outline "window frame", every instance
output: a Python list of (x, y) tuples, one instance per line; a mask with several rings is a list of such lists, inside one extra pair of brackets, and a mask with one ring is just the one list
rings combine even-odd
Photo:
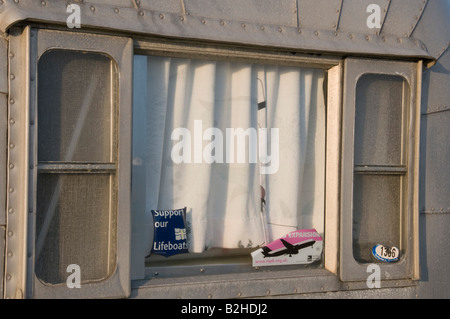
[[(364, 170), (354, 165), (356, 91), (358, 80), (363, 76), (367, 74), (398, 76), (404, 79), (409, 86), (409, 105), (404, 104), (402, 115), (406, 127), (402, 129), (402, 145), (401, 154), (406, 166), (406, 172), (399, 168), (393, 168), (389, 175), (402, 174), (407, 179), (403, 184), (405, 189), (401, 190), (403, 207), (400, 227), (408, 234), (400, 234), (404, 238), (405, 254), (396, 263), (376, 263), (380, 266), (381, 274), (381, 280), (404, 279), (419, 280), (418, 237), (419, 212), (418, 205), (419, 151), (420, 123), (420, 97), (422, 62), (414, 62), (361, 58), (346, 58), (344, 68), (343, 99), (342, 144), (341, 216), (340, 227), (340, 278), (344, 281), (357, 281), (366, 280), (368, 275), (367, 268), (370, 263), (360, 263), (353, 257), (353, 224), (353, 197), (354, 175)], [(384, 173), (381, 167), (375, 167), (372, 173)]]
[[(405, 62), (390, 60), (344, 58), (340, 56), (321, 56), (293, 53), (288, 50), (247, 47), (216, 44), (207, 45), (190, 41), (173, 41), (151, 38), (131, 38), (80, 32), (26, 28), (11, 28), (10, 51), (17, 53), (14, 57), (10, 54), (10, 76), (15, 73), (15, 81), (10, 80), (9, 123), (9, 142), (14, 141), (16, 146), (8, 152), (8, 164), (15, 162), (16, 172), (8, 172), (8, 188), (15, 191), (8, 194), (7, 204), (15, 213), (9, 214), (7, 232), (14, 229), (14, 236), (6, 236), (6, 250), (14, 249), (15, 258), (6, 258), (5, 273), (13, 276), (5, 284), (5, 297), (70, 298), (129, 297), (160, 298), (196, 297), (213, 298), (247, 297), (367, 289), (366, 281), (368, 274), (365, 267), (351, 261), (351, 221), (352, 189), (347, 187), (349, 180), (353, 186), (353, 136), (348, 127), (354, 121), (349, 115), (350, 104), (354, 102), (351, 89), (357, 73), (368, 69), (377, 71), (381, 69), (390, 74), (399, 70), (399, 65), (405, 65), (405, 71), (411, 82), (411, 135), (408, 142), (414, 147), (410, 153), (412, 162), (408, 168), (413, 177), (408, 181), (411, 211), (408, 227), (412, 230), (411, 239), (411, 257), (408, 262), (412, 275), (393, 280), (384, 273), (382, 287), (408, 287), (416, 284), (418, 277), (418, 162), (420, 126), (420, 98), (422, 61)], [(198, 269), (202, 276), (169, 278), (150, 278), (146, 276), (138, 281), (131, 278), (136, 270), (133, 258), (130, 205), (132, 140), (131, 136), (133, 60), (134, 54), (148, 54), (200, 59), (223, 59), (239, 62), (275, 63), (281, 65), (317, 67), (328, 70), (326, 117), (326, 166), (324, 258), (322, 269), (311, 269), (307, 267), (285, 268), (279, 267), (268, 272), (255, 271), (232, 274)], [(47, 50), (53, 48), (91, 51), (111, 55), (118, 65), (119, 79), (119, 153), (118, 172), (119, 176), (118, 233), (124, 240), (118, 240), (117, 250), (120, 255), (114, 275), (103, 282), (83, 285), (81, 289), (69, 289), (65, 286), (44, 286), (36, 277), (34, 271), (34, 240), (36, 187), (37, 133), (36, 122), (37, 94), (36, 77), (38, 56)], [(137, 273), (147, 275), (145, 269), (137, 269)], [(16, 109), (17, 105), (25, 105), (22, 110)], [(16, 124), (11, 125), (13, 116)], [(12, 106), (13, 98), (16, 105)]]
[[(207, 45), (190, 41), (180, 41), (174, 42), (158, 39), (135, 39), (135, 55), (146, 55), (201, 60), (224, 61), (240, 63), (252, 63), (269, 64), (283, 66), (313, 68), (322, 69), (333, 73), (333, 84), (336, 88), (335, 81), (340, 81), (342, 62), (341, 58), (332, 56), (323, 56), (319, 57), (282, 50), (269, 50), (244, 48), (231, 45)], [(182, 278), (188, 276), (207, 275), (220, 275), (234, 273), (240, 273), (259, 272), (251, 264), (235, 263), (228, 264), (213, 264), (177, 266), (169, 266), (164, 269), (160, 267), (147, 267), (134, 264), (131, 265), (135, 280), (142, 280), (145, 275), (145, 280), (150, 278), (155, 279)], [(322, 261), (322, 265), (327, 269), (326, 262), (337, 258), (332, 254), (337, 255), (335, 244), (324, 240), (323, 256), (327, 250), (331, 257)], [(332, 164), (325, 162), (325, 175), (335, 175), (334, 179), (338, 177), (337, 156)], [(330, 136), (336, 136), (336, 132), (330, 133), (325, 127), (325, 147), (336, 147), (328, 142)], [(132, 251), (132, 258), (142, 263), (144, 257), (134, 256)], [(299, 267), (295, 266), (284, 266), (284, 272)], [(329, 200), (325, 199), (326, 205), (337, 207), (337, 203), (331, 204)], [(281, 267), (264, 267), (265, 270), (269, 269), (276, 271)], [(333, 108), (338, 109), (339, 98), (332, 101), (337, 105)], [(325, 103), (326, 113), (326, 122), (328, 122), (328, 116), (327, 103)], [(327, 81), (329, 74), (325, 76), (324, 84), (329, 85)], [(334, 172), (330, 171), (334, 164)], [(337, 218), (329, 218), (334, 222)], [(328, 226), (324, 225), (325, 233)], [(335, 98), (328, 96), (327, 100)], [(324, 223), (330, 222), (324, 218)], [(133, 222), (133, 227), (138, 227)], [(332, 157), (327, 155), (327, 159)], [(330, 169), (329, 174), (326, 169)]]
[[(273, 268), (264, 274), (265, 278), (257, 271), (248, 272), (248, 267), (241, 267), (242, 273), (231, 274), (230, 268), (223, 265), (197, 268), (190, 267), (185, 277), (160, 278), (146, 267), (145, 272), (150, 277), (132, 282), (136, 295), (144, 297), (157, 297), (166, 296), (170, 298), (187, 297), (191, 295), (190, 289), (205, 289), (199, 295), (205, 298), (244, 296), (267, 296), (276, 293), (266, 287), (276, 287), (279, 294), (367, 289), (368, 276), (367, 265), (360, 266), (353, 258), (351, 247), (351, 226), (348, 222), (352, 215), (348, 211), (348, 205), (352, 205), (351, 196), (352, 188), (348, 189), (348, 185), (353, 185), (353, 156), (354, 148), (353, 137), (347, 128), (354, 121), (348, 113), (356, 97), (354, 90), (350, 91), (348, 87), (354, 85), (352, 75), (371, 70), (375, 73), (379, 73), (380, 67), (388, 75), (398, 75), (396, 71), (405, 73), (411, 86), (410, 91), (410, 134), (407, 139), (410, 146), (408, 173), (411, 177), (408, 181), (408, 203), (410, 207), (407, 220), (407, 226), (411, 231), (408, 247), (410, 256), (406, 262), (408, 270), (407, 275), (403, 275), (404, 270), (400, 270), (400, 275), (395, 278), (387, 274), (391, 268), (399, 268), (398, 265), (380, 265), (383, 270), (381, 277), (383, 287), (407, 287), (416, 285), (419, 274), (418, 269), (418, 215), (414, 215), (418, 206), (418, 163), (420, 115), (420, 97), (422, 64), (422, 60), (406, 62), (398, 60), (364, 59), (341, 57), (313, 57), (305, 55), (283, 55), (283, 52), (262, 52), (223, 46), (197, 46), (191, 43), (176, 44), (164, 41), (137, 40), (135, 54), (204, 59), (220, 59), (225, 57), (232, 61), (246, 61), (304, 66), (324, 68), (328, 70), (327, 82), (326, 129), (326, 168), (324, 257), (323, 268), (313, 269), (307, 266), (294, 268)], [(228, 292), (222, 291), (220, 281), (232, 291)], [(234, 269), (239, 270), (239, 265), (233, 265)], [(165, 283), (169, 283), (174, 288), (167, 287)], [(350, 228), (350, 236), (345, 234)], [(351, 165), (349, 169), (349, 158)]]
[[(112, 127), (118, 132), (111, 132), (112, 146), (118, 148), (112, 151), (115, 155), (116, 161), (114, 166), (116, 182), (112, 186), (116, 188), (113, 198), (116, 209), (116, 250), (116, 257), (115, 268), (107, 278), (97, 281), (83, 283), (83, 272), (81, 268), (81, 288), (69, 288), (65, 282), (60, 284), (45, 284), (38, 279), (35, 270), (35, 235), (36, 214), (31, 214), (28, 223), (28, 251), (33, 253), (28, 256), (27, 269), (27, 296), (37, 298), (87, 298), (110, 297), (127, 297), (131, 294), (130, 267), (130, 203), (129, 186), (131, 178), (131, 159), (127, 156), (131, 151), (130, 142), (131, 136), (131, 115), (129, 111), (132, 101), (132, 70), (128, 67), (132, 64), (133, 48), (133, 43), (130, 38), (42, 29), (30, 29), (30, 78), (32, 82), (30, 86), (29, 115), (30, 124), (29, 135), (29, 161), (34, 169), (30, 170), (28, 191), (29, 197), (29, 211), (36, 212), (37, 180), (38, 169), (52, 169), (53, 165), (39, 165), (37, 155), (37, 82), (33, 80), (38, 79), (37, 67), (40, 57), (48, 51), (56, 50), (82, 51), (107, 55), (117, 65), (117, 85), (115, 94), (117, 97), (113, 108), (116, 120)], [(101, 172), (106, 169), (109, 173), (113, 167), (109, 163), (97, 165), (99, 170), (93, 169), (92, 174)], [(54, 166), (58, 169), (65, 168), (64, 164)], [(86, 165), (78, 165), (80, 170), (84, 170)]]

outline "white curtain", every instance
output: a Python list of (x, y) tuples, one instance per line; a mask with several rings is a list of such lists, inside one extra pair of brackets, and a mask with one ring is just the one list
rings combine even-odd
[[(312, 69), (226, 62), (218, 62), (146, 56), (135, 56), (133, 140), (133, 230), (138, 233), (137, 237), (146, 243), (146, 253), (150, 253), (152, 236), (151, 209), (187, 209), (188, 244), (190, 252), (201, 252), (210, 247), (232, 248), (255, 247), (264, 243), (268, 234), (270, 242), (296, 229), (315, 228), (319, 233), (323, 232), (325, 144), (325, 111), (323, 87), (324, 71)], [(262, 137), (260, 128), (267, 129), (268, 142), (265, 151), (271, 161), (266, 164), (274, 171), (269, 174), (261, 174), (261, 157), (254, 158), (253, 150), (261, 151), (253, 138), (247, 138), (245, 159), (240, 158), (238, 141), (232, 142), (228, 135), (229, 129), (242, 129), (252, 137), (255, 131), (259, 142)], [(261, 185), (265, 190), (266, 209), (263, 216), (261, 212)], [(186, 160), (182, 162), (174, 160), (174, 154)], [(278, 131), (278, 144), (271, 134)], [(182, 132), (189, 132), (189, 139)]]

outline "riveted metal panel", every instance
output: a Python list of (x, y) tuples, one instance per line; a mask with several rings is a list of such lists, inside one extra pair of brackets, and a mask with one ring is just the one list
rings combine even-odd
[(450, 228), (450, 214), (420, 214), (420, 250), (421, 280), (418, 293), (420, 298), (450, 298), (450, 277), (448, 273), (450, 261), (450, 245), (448, 229)]
[(8, 54), (7, 49), (8, 42), (0, 34), (0, 149), (3, 151), (0, 151), (0, 225), (6, 225), (6, 160), (7, 155), (6, 149), (7, 127), (7, 99), (8, 85), (7, 81), (8, 75), (8, 63), (7, 58)]
[[(223, 1), (190, 0), (184, 2), (184, 13), (149, 10), (139, 5), (118, 8), (110, 5), (106, 2), (97, 4), (79, 1), (81, 12), (81, 29), (93, 27), (145, 35), (150, 35), (224, 42), (251, 45), (276, 47), (305, 52), (317, 52), (367, 54), (389, 56), (410, 56), (427, 58), (421, 42), (408, 39), (398, 40), (396, 36), (371, 37), (364, 31), (369, 30), (365, 24), (366, 17), (365, 8), (356, 1), (356, 8), (348, 7), (348, 20), (356, 20), (360, 22), (346, 26), (345, 19), (343, 25), (340, 21), (338, 30), (320, 30), (305, 28), (299, 30), (297, 16), (297, 2), (285, 0), (274, 2), (269, 0), (257, 1), (239, 1), (235, 0)], [(6, 30), (15, 23), (24, 19), (59, 24), (65, 28), (68, 15), (64, 1), (47, 0), (45, 7), (38, 1), (16, 3), (12, 0), (4, 0), (0, 14), (0, 29)], [(359, 29), (351, 30), (352, 26)], [(345, 7), (340, 11), (345, 12)]]
[(441, 213), (450, 212), (450, 197), (448, 194), (450, 175), (449, 167), (450, 149), (448, 135), (449, 137), (450, 117), (450, 91), (448, 90), (450, 78), (450, 50), (447, 50), (432, 68), (426, 69), (423, 75), (422, 98), (422, 124), (421, 147), (420, 206), (421, 213)]
[[(131, 0), (108, 0), (108, 2), (111, 6), (116, 7), (125, 7), (132, 8), (134, 7), (136, 2), (137, 2), (137, 6), (140, 2), (146, 1), (144, 0), (137, 0), (139, 1)], [(105, 0), (85, 0), (84, 2), (87, 4), (96, 5), (105, 3)], [(70, 1), (75, 4), (76, 4), (84, 1), (78, 1), (74, 0), (76, 1)]]
[(0, 299), (3, 299), (4, 297), (3, 290), (4, 282), (3, 284), (4, 278), (4, 263), (5, 243), (5, 228), (4, 226), (0, 226)]
[[(366, 279), (360, 282), (351, 282), (343, 283), (333, 274), (323, 269), (307, 269), (300, 267), (295, 270), (282, 270), (262, 273), (256, 272), (250, 273), (198, 276), (178, 278), (160, 278), (133, 282), (131, 298), (156, 298), (185, 299), (199, 298), (204, 299), (220, 299), (260, 297), (272, 298), (278, 296), (291, 296), (297, 298), (315, 293), (338, 291), (350, 292), (356, 290), (367, 289)], [(415, 286), (412, 280), (397, 280), (395, 281), (381, 281), (381, 288)]]
[(429, 0), (426, 6), (423, 14), (412, 35), (412, 37), (421, 40), (425, 43), (427, 49), (430, 54), (437, 59), (450, 47), (450, 21), (449, 17), (450, 7), (450, 1)]
[(298, 1), (298, 19), (300, 28), (308, 28), (316, 30), (336, 30), (338, 26), (340, 17), (343, 0), (318, 0), (314, 1)]
[(0, 93), (6, 93), (8, 92), (7, 79), (7, 69), (8, 65), (7, 60), (7, 47), (8, 43), (6, 39), (2, 38), (0, 34)]
[(142, 9), (163, 12), (183, 13), (183, 0), (107, 0), (109, 1), (101, 0), (89, 0), (85, 1), (86, 5), (96, 6), (99, 5), (101, 6), (106, 4), (116, 9), (125, 8), (129, 8)]
[(389, 7), (390, 0), (344, 0), (339, 24), (339, 30), (343, 31), (359, 33), (366, 34), (376, 34), (381, 30), (377, 28), (370, 28), (367, 24), (367, 20), (371, 14), (371, 12), (367, 12), (368, 7), (373, 4), (378, 5), (381, 10), (381, 24), (383, 24), (387, 11)]
[(422, 114), (426, 114), (440, 112), (450, 109), (450, 92), (449, 88), (450, 72), (450, 51), (448, 48), (447, 50), (436, 63), (433, 67), (425, 70), (423, 76), (422, 112)]
[(397, 35), (403, 37), (409, 37), (414, 30), (424, 11), (427, 1), (419, 0), (391, 0), (389, 8), (383, 26), (381, 34), (392, 34)]
[(422, 186), (423, 198), (421, 202), (421, 212), (426, 213), (450, 213), (450, 198), (449, 194), (450, 186), (450, 172), (449, 168), (450, 148), (450, 109), (429, 114), (422, 117), (422, 131), (425, 136), (422, 148), (423, 152), (421, 157), (422, 167)]
[(286, 26), (297, 26), (297, 6), (295, 0), (277, 0), (276, 3), (272, 0), (211, 0), (207, 1), (201, 0), (185, 0), (185, 9), (188, 14), (201, 17), (219, 19), (229, 20)]
[(449, 165), (450, 151), (449, 137), (450, 119), (450, 91), (448, 90), (450, 78), (450, 50), (447, 50), (432, 68), (426, 70), (423, 75), (422, 114), (421, 161), (420, 209), (422, 213), (439, 213), (450, 212), (450, 197), (448, 194), (450, 175)]
[(8, 146), (8, 169), (7, 200), (8, 214), (6, 232), (6, 249), (8, 253), (5, 264), (5, 298), (23, 298), (25, 292), (26, 272), (27, 234), (26, 230), (28, 215), (28, 181), (27, 177), (29, 168), (28, 155), (28, 141), (27, 137), (29, 128), (28, 99), (29, 83), (29, 49), (30, 29), (23, 30), (15, 27), (10, 32), (9, 65), (9, 116), (8, 121), (9, 127)]
[(0, 152), (0, 226), (6, 224), (6, 173), (7, 169), (6, 166), (7, 156), (7, 152), (2, 150), (7, 150), (7, 95), (0, 92), (0, 148), (3, 152)]
[[(182, 14), (184, 13), (183, 2), (182, 0), (130, 0), (136, 7), (148, 10), (163, 12), (169, 12)], [(106, 1), (96, 0), (103, 3)], [(118, 0), (122, 2), (124, 1)]]

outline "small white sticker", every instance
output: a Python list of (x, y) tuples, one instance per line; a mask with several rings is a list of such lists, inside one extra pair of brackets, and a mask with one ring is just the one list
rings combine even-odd
[(381, 261), (388, 262), (394, 262), (398, 260), (399, 258), (399, 249), (396, 247), (390, 247), (379, 244), (377, 244), (377, 245), (373, 247), (372, 252), (373, 256), (377, 259)]

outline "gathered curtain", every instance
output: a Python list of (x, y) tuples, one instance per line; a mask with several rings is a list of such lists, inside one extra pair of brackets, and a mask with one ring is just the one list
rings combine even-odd
[[(316, 69), (231, 62), (223, 62), (148, 56), (135, 56), (135, 66), (133, 116), (133, 168), (132, 213), (136, 221), (133, 225), (136, 231), (144, 229), (138, 236), (145, 244), (146, 255), (151, 251), (152, 237), (152, 209), (174, 209), (187, 208), (186, 220), (190, 252), (200, 252), (213, 247), (232, 248), (255, 247), (276, 239), (294, 230), (314, 228), (323, 234), (324, 213), (325, 131), (324, 71)], [(239, 132), (244, 139), (232, 134)], [(261, 199), (264, 194), (264, 206)]]

